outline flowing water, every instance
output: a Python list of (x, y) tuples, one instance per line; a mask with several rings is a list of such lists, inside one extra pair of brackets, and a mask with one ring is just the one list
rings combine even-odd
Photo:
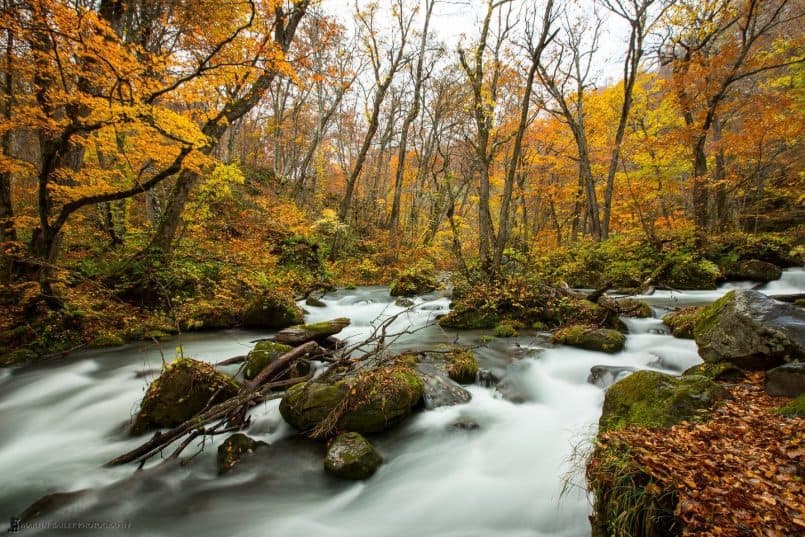
[[(252, 341), (271, 332), (226, 331), (185, 335), (160, 345), (140, 344), (82, 353), (56, 363), (0, 370), (0, 518), (17, 515), (39, 497), (54, 491), (92, 490), (69, 507), (46, 520), (128, 524), (127, 535), (322, 536), (589, 536), (588, 516), (590, 508), (573, 450), (586, 445), (595, 433), (606, 385), (635, 367), (678, 373), (699, 361), (694, 341), (672, 338), (658, 318), (626, 321), (630, 330), (624, 351), (612, 355), (550, 345), (547, 334), (532, 334), (510, 339), (497, 339), (476, 351), (481, 366), (502, 380), (497, 387), (471, 386), (471, 403), (419, 413), (392, 432), (372, 438), (386, 462), (366, 483), (348, 483), (331, 478), (322, 471), (323, 446), (299, 439), (279, 416), (277, 400), (254, 408), (249, 435), (270, 444), (223, 477), (216, 476), (215, 445), (220, 439), (212, 440), (188, 465), (158, 465), (156, 460), (139, 473), (132, 467), (104, 469), (102, 463), (143, 441), (125, 436), (127, 422), (164, 357), (172, 359), (180, 342), (185, 355), (213, 363), (249, 351)], [(309, 322), (347, 316), (353, 324), (341, 334), (354, 343), (369, 334), (379, 318), (400, 312), (384, 287), (337, 291), (324, 297), (325, 308), (309, 308)], [(418, 329), (448, 311), (448, 299), (431, 295), (416, 298), (416, 310), (397, 319), (390, 331)], [(748, 284), (730, 284), (711, 292), (658, 292), (647, 297), (659, 318), (666, 309), (680, 305), (710, 302), (734, 287), (752, 287)], [(397, 340), (398, 347), (455, 341), (457, 335), (431, 325)], [(805, 270), (793, 269), (761, 290), (770, 294), (805, 293)], [(587, 382), (593, 366), (613, 366), (595, 385)], [(475, 343), (481, 332), (462, 332), (461, 342)], [(569, 490), (562, 494), (564, 476), (571, 473)], [(457, 422), (478, 424), (473, 430), (454, 426)]]

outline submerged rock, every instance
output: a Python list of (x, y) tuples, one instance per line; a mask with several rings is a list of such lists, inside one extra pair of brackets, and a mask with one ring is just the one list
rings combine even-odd
[(248, 328), (280, 329), (303, 323), (303, 312), (291, 297), (275, 292), (269, 291), (258, 297), (248, 305), (242, 316), (244, 326)]
[(708, 363), (729, 362), (746, 369), (769, 369), (785, 362), (805, 360), (805, 311), (792, 305), (771, 299), (759, 292), (748, 290), (734, 290), (706, 308), (697, 318), (694, 333), (700, 356)]
[(264, 442), (254, 440), (246, 435), (241, 433), (235, 433), (227, 438), (218, 448), (217, 455), (218, 474), (223, 475), (240, 462), (244, 455), (251, 454), (260, 447), (269, 445)]
[(158, 378), (152, 381), (141, 403), (141, 407), (130, 430), (132, 435), (138, 435), (153, 429), (174, 427), (191, 418), (206, 407), (223, 401), (237, 394), (240, 387), (228, 376), (215, 370), (212, 365), (188, 358), (181, 358), (169, 364)]
[(364, 433), (378, 432), (389, 428), (408, 416), (423, 396), (423, 383), (410, 367), (394, 364), (369, 370), (350, 372), (340, 377), (326, 374), (319, 378), (294, 386), (287, 391), (280, 404), (280, 412), (285, 421), (294, 427), (305, 432), (313, 431), (315, 436), (326, 436), (334, 430), (349, 430)]
[(411, 307), (415, 305), (414, 301), (408, 298), (404, 297), (398, 297), (395, 301), (395, 305), (399, 307), (407, 308)]
[(623, 349), (625, 342), (625, 336), (616, 330), (600, 328), (596, 328), (582, 325), (573, 325), (568, 327), (561, 329), (554, 334), (553, 339), (555, 343), (563, 344), (580, 348), (587, 350), (611, 353), (616, 353)]
[(701, 306), (690, 306), (670, 312), (662, 318), (663, 323), (670, 327), (673, 336), (678, 338), (693, 339), (694, 337), (693, 330), (698, 314), (705, 308)]
[(636, 370), (633, 366), (619, 366), (597, 365), (590, 368), (590, 373), (587, 378), (587, 382), (602, 388), (606, 388), (610, 386)]
[(805, 393), (805, 363), (799, 362), (793, 362), (775, 368), (768, 371), (766, 375), (765, 385), (765, 389), (768, 394), (774, 396), (797, 397)]
[(706, 377), (695, 375), (681, 378), (653, 371), (640, 370), (612, 385), (606, 393), (601, 417), (599, 421), (599, 430), (603, 431), (631, 426), (654, 427), (669, 427), (681, 421), (690, 419), (709, 409), (728, 396), (725, 389)]
[(362, 480), (371, 477), (382, 463), (382, 458), (372, 444), (361, 435), (355, 432), (341, 433), (330, 441), (324, 461), (324, 467), (326, 471), (340, 478), (352, 480)]

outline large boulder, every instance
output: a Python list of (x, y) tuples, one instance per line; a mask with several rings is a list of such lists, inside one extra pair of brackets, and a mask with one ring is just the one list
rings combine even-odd
[(805, 363), (799, 362), (785, 364), (770, 370), (766, 374), (765, 387), (767, 394), (774, 396), (797, 397), (805, 393)]
[(793, 305), (771, 299), (759, 292), (748, 290), (734, 290), (710, 305), (698, 316), (694, 329), (694, 334), (700, 356), (707, 362), (730, 362), (745, 369), (769, 369), (785, 362), (805, 360), (805, 311)]
[(130, 430), (131, 434), (136, 435), (155, 429), (174, 427), (188, 420), (208, 406), (229, 399), (238, 393), (239, 387), (230, 377), (215, 370), (212, 365), (188, 358), (181, 358), (169, 364), (158, 378), (152, 381), (141, 403), (140, 409)]
[(779, 279), (782, 275), (782, 271), (778, 266), (768, 262), (756, 259), (749, 259), (751, 260), (740, 261), (733, 266), (726, 272), (729, 279), (738, 280), (746, 280), (758, 282), (767, 282)]
[(659, 279), (661, 283), (673, 289), (684, 290), (714, 290), (717, 286), (717, 281), (721, 276), (721, 272), (716, 264), (708, 260), (683, 257), (672, 261)]
[(382, 463), (382, 458), (373, 445), (357, 432), (346, 432), (338, 435), (329, 443), (324, 462), (324, 467), (326, 471), (340, 478), (352, 480), (362, 480), (371, 477)]
[(625, 336), (616, 330), (592, 327), (583, 325), (573, 325), (561, 329), (554, 334), (553, 339), (555, 343), (563, 344), (580, 348), (587, 350), (611, 353), (616, 353), (623, 349), (625, 342)]
[[(290, 346), (272, 341), (260, 341), (255, 346), (247, 355), (244, 371), (244, 377), (247, 379), (252, 379), (258, 375), (264, 368), (281, 356), (293, 349)], [(276, 380), (282, 380), (306, 375), (310, 369), (310, 365), (305, 361), (299, 360), (295, 360), (285, 371), (281, 376), (276, 378)]]
[(248, 328), (280, 329), (303, 323), (303, 311), (289, 296), (276, 292), (267, 291), (252, 301), (246, 308), (242, 315), (243, 325)]
[(670, 327), (673, 337), (690, 339), (694, 339), (693, 329), (698, 315), (704, 308), (701, 306), (689, 306), (668, 313), (662, 319), (663, 323)]
[(402, 273), (392, 285), (390, 291), (391, 296), (398, 297), (400, 296), (407, 297), (418, 295), (434, 291), (439, 286), (432, 274), (422, 270), (413, 270)]
[(683, 420), (689, 420), (712, 407), (728, 395), (725, 389), (710, 379), (697, 375), (677, 377), (653, 371), (640, 370), (612, 385), (607, 391), (599, 424), (599, 431), (618, 429), (630, 426), (651, 427), (669, 427)]
[(336, 370), (305, 383), (295, 385), (287, 391), (280, 404), (280, 412), (285, 421), (301, 431), (312, 432), (314, 436), (326, 436), (337, 430), (349, 430), (364, 433), (378, 432), (387, 429), (407, 417), (423, 396), (423, 383), (409, 366), (398, 364), (339, 374)]
[(222, 475), (226, 473), (239, 463), (243, 457), (252, 453), (261, 447), (269, 445), (267, 443), (255, 440), (242, 433), (235, 433), (227, 438), (219, 447), (217, 451), (217, 456), (218, 474)]

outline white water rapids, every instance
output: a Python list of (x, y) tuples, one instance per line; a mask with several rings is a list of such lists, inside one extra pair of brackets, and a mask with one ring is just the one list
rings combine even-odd
[[(591, 510), (579, 473), (571, 481), (576, 485), (562, 496), (562, 477), (583, 462), (571, 460), (574, 446), (583, 446), (594, 436), (604, 394), (603, 388), (586, 382), (592, 366), (599, 365), (654, 369), (677, 373), (700, 361), (694, 341), (672, 338), (659, 319), (626, 320), (630, 330), (624, 351), (611, 355), (548, 344), (547, 334), (495, 340), (476, 351), (481, 367), (502, 378), (501, 389), (471, 386), (472, 401), (464, 405), (420, 412), (392, 432), (372, 438), (386, 461), (366, 483), (347, 483), (325, 475), (322, 468), (323, 446), (300, 439), (279, 417), (277, 400), (256, 407), (248, 434), (271, 445), (256, 452), (223, 478), (216, 475), (215, 448), (221, 437), (211, 442), (189, 465), (155, 468), (156, 461), (137, 474), (132, 466), (109, 469), (101, 465), (145, 440), (126, 437), (126, 425), (152, 377), (137, 374), (161, 366), (162, 355), (172, 360), (178, 340), (162, 343), (162, 350), (149, 343), (82, 353), (57, 362), (0, 370), (0, 516), (5, 521), (48, 492), (93, 489), (72, 505), (43, 520), (131, 523), (121, 534), (146, 535), (329, 537), (589, 536), (588, 516)], [(309, 308), (308, 322), (348, 316), (353, 324), (341, 334), (356, 341), (367, 334), (376, 318), (400, 312), (384, 287), (340, 291), (324, 296), (325, 308)], [(221, 331), (201, 334), (186, 334), (180, 339), (185, 355), (213, 363), (248, 351), (253, 340), (270, 332)], [(709, 292), (660, 292), (646, 297), (660, 317), (666, 307), (712, 301), (740, 283)], [(396, 327), (421, 326), (449, 309), (446, 297), (417, 297), (417, 311), (398, 320)], [(769, 294), (805, 293), (805, 269), (785, 270), (783, 278), (760, 289)], [(424, 345), (456, 339), (434, 325), (402, 338), (398, 345)], [(475, 343), (481, 332), (461, 332), (461, 342)], [(457, 420), (474, 422), (480, 427), (470, 430), (452, 426)], [(73, 531), (98, 535), (98, 530)]]

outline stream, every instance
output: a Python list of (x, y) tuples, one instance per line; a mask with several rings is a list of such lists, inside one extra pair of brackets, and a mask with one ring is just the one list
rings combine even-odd
[[(138, 473), (133, 466), (102, 468), (106, 461), (139, 445), (146, 437), (128, 438), (127, 423), (163, 360), (172, 360), (180, 343), (185, 355), (212, 363), (249, 352), (253, 341), (272, 332), (233, 330), (187, 334), (155, 344), (143, 343), (77, 353), (64, 360), (0, 370), (0, 528), (40, 497), (51, 492), (92, 489), (71, 506), (53, 516), (54, 521), (91, 521), (128, 526), (123, 535), (375, 537), (379, 536), (442, 537), (477, 536), (588, 536), (590, 505), (583, 487), (583, 460), (573, 456), (575, 446), (583, 449), (594, 436), (606, 386), (624, 373), (616, 370), (595, 385), (587, 382), (591, 367), (602, 365), (679, 373), (700, 361), (694, 341), (672, 338), (660, 318), (670, 307), (711, 302), (734, 288), (752, 288), (756, 283), (729, 283), (714, 291), (660, 292), (640, 297), (653, 305), (655, 319), (624, 319), (630, 329), (624, 351), (611, 355), (549, 344), (549, 334), (526, 333), (517, 338), (495, 339), (475, 351), (481, 367), (502, 380), (497, 387), (469, 386), (473, 399), (467, 404), (420, 412), (389, 433), (370, 438), (386, 460), (372, 479), (361, 483), (342, 482), (323, 473), (323, 445), (300, 439), (278, 414), (279, 401), (269, 401), (253, 409), (249, 436), (269, 443), (223, 477), (216, 476), (215, 448), (226, 436), (214, 438), (188, 465), (159, 465), (156, 459)], [(348, 317), (353, 323), (338, 336), (353, 342), (365, 337), (379, 318), (401, 312), (385, 287), (367, 287), (326, 294), (324, 308), (307, 307), (306, 322)], [(449, 310), (449, 299), (433, 294), (415, 298), (416, 310), (397, 319), (392, 329), (420, 328)], [(458, 334), (429, 326), (400, 338), (395, 346), (424, 346), (455, 341)], [(773, 295), (805, 293), (805, 269), (789, 269), (781, 279), (759, 289)], [(476, 344), (481, 331), (464, 331), (458, 336), (461, 343)], [(563, 494), (563, 477), (570, 473), (570, 488)], [(478, 428), (455, 427), (456, 422), (477, 424)], [(97, 530), (71, 530), (77, 534), (99, 534)], [(44, 531), (28, 527), (25, 535)], [(222, 370), (234, 373), (237, 365)]]

